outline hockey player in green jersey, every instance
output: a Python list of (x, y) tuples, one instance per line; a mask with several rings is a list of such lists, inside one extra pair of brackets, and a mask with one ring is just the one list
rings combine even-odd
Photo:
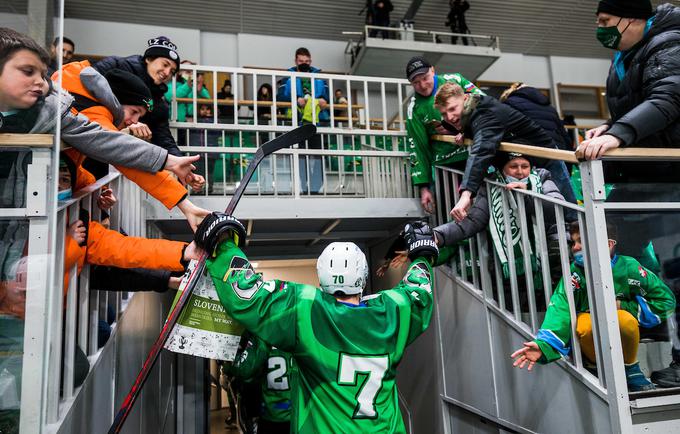
[(196, 233), (194, 240), (197, 246), (209, 253), (207, 268), (215, 284), (219, 298), (229, 314), (265, 342), (293, 355), (298, 372), (293, 378), (291, 432), (308, 434), (343, 433), (406, 433), (398, 406), (395, 376), (406, 346), (415, 340), (429, 325), (433, 306), (431, 261), (435, 261), (438, 251), (431, 230), (425, 223), (417, 222), (406, 226), (404, 235), (412, 263), (401, 283), (394, 288), (361, 299), (361, 295), (367, 279), (368, 267), (364, 253), (353, 243), (330, 243), (319, 257), (317, 265), (321, 289), (308, 285), (276, 280), (264, 282), (260, 274), (256, 274), (238, 245), (245, 239), (245, 228), (234, 217), (214, 212), (205, 219)]
[[(406, 126), (407, 136), (407, 141), (410, 151), (412, 184), (419, 187), (422, 207), (429, 213), (434, 212), (434, 198), (430, 189), (433, 180), (432, 173), (434, 165), (454, 163), (467, 160), (468, 152), (466, 147), (453, 145), (445, 142), (434, 141), (429, 138), (433, 135), (442, 134), (452, 134), (442, 126), (440, 112), (434, 107), (434, 97), (439, 87), (448, 82), (453, 82), (461, 86), (466, 93), (484, 95), (484, 93), (471, 82), (458, 73), (439, 75), (435, 73), (434, 68), (424, 57), (414, 57), (408, 61), (405, 74), (416, 92), (408, 105)], [(459, 135), (460, 143), (462, 143), (462, 135)]]
[(296, 370), (291, 354), (270, 346), (257, 337), (253, 336), (247, 340), (243, 350), (238, 353), (232, 365), (224, 368), (226, 373), (234, 376), (243, 381), (251, 383), (259, 382), (261, 386), (262, 406), (257, 430), (257, 434), (286, 434), (290, 432), (291, 409), (291, 386)]
[[(675, 298), (672, 292), (659, 277), (639, 264), (634, 258), (615, 254), (616, 230), (614, 226), (607, 225), (612, 270), (627, 383), (629, 391), (634, 392), (654, 389), (654, 385), (642, 373), (638, 361), (639, 327), (648, 328), (658, 325), (675, 310)], [(530, 371), (536, 362), (543, 364), (555, 361), (571, 352), (570, 343), (572, 326), (564, 282), (561, 279), (550, 301), (546, 315), (534, 341), (524, 343), (523, 348), (517, 350), (510, 356), (515, 359), (514, 366), (522, 368), (527, 364)], [(577, 318), (576, 330), (583, 355), (590, 363), (596, 363), (595, 351), (583, 260), (583, 255), (578, 223), (574, 222), (569, 228), (573, 245), (574, 261), (571, 266), (571, 274), (570, 289), (572, 290)]]

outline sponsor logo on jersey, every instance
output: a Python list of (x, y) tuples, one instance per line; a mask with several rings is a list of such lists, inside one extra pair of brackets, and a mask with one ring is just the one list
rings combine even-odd
[(638, 270), (640, 275), (642, 278), (646, 278), (647, 276), (647, 272), (642, 266), (638, 266)]
[(640, 287), (641, 286), (641, 282), (640, 281), (635, 279), (630, 279), (629, 277), (628, 281), (628, 285), (636, 286)]
[(465, 90), (469, 92), (470, 91), (474, 89), (475, 87), (475, 85), (473, 83), (469, 83), (465, 86)]
[(571, 276), (571, 283), (572, 289), (573, 291), (580, 290), (581, 288), (581, 279), (577, 272), (573, 272)]

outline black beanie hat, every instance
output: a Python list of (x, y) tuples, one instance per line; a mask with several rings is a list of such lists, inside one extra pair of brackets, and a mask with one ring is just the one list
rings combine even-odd
[(530, 164), (533, 168), (534, 164), (530, 157), (523, 154), (514, 152), (510, 152), (498, 151), (495, 156), (493, 161), (493, 165), (502, 175), (504, 166), (513, 159), (520, 158), (526, 159)]
[(104, 74), (114, 94), (122, 105), (133, 105), (146, 107), (148, 111), (153, 111), (153, 100), (151, 92), (142, 79), (131, 73), (118, 69), (113, 69)]
[(649, 18), (654, 14), (650, 0), (601, 0), (598, 5), (596, 14), (605, 13), (615, 16), (624, 18), (645, 19), (645, 20)]
[(170, 41), (170, 39), (164, 36), (159, 36), (159, 37), (150, 39), (147, 41), (148, 47), (144, 53), (143, 57), (144, 59), (152, 57), (154, 58), (159, 57), (163, 57), (175, 62), (177, 71), (180, 67), (180, 58), (177, 52), (177, 46)]

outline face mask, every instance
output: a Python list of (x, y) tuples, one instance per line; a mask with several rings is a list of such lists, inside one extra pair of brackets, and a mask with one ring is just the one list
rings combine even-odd
[(297, 70), (300, 72), (309, 72), (311, 69), (311, 65), (306, 63), (302, 63), (302, 64), (297, 65)]
[(618, 29), (618, 24), (622, 21), (622, 17), (615, 26), (603, 27), (598, 27), (596, 31), (596, 37), (605, 48), (613, 49), (617, 49), (620, 43), (623, 34), (627, 29), (630, 24), (621, 32)]
[(584, 258), (583, 253), (582, 251), (578, 251), (573, 254), (573, 257), (574, 263), (578, 266), (582, 268), (584, 267)]
[(529, 180), (529, 177), (524, 178), (520, 179), (507, 175), (505, 177), (507, 183), (517, 182), (525, 184), (528, 184)]
[(57, 197), (58, 201), (64, 201), (70, 199), (72, 196), (72, 192), (71, 188), (67, 188), (69, 189), (59, 191)]

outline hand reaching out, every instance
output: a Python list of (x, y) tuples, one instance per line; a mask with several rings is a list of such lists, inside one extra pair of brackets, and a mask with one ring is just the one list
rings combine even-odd
[(508, 183), (505, 187), (505, 189), (509, 190), (516, 189), (522, 189), (526, 190), (527, 189), (527, 185), (526, 183), (518, 182), (510, 182), (512, 183)]
[(543, 353), (540, 348), (536, 342), (530, 341), (532, 342), (524, 342), (522, 348), (517, 350), (513, 352), (511, 356), (514, 360), (513, 367), (517, 367), (522, 370), (527, 363), (528, 365), (527, 370), (530, 371), (532, 370), (536, 362), (541, 358)]
[(185, 216), (193, 232), (195, 232), (198, 226), (201, 222), (210, 212), (195, 205), (188, 199), (183, 199), (177, 206), (180, 210)]
[(194, 173), (190, 173), (184, 180), (184, 184), (187, 184), (191, 186), (192, 190), (197, 191), (202, 190), (205, 184), (205, 178), (201, 175)]
[(461, 195), (458, 201), (452, 210), (451, 209), (450, 215), (458, 222), (460, 222), (467, 217), (467, 214), (473, 202), (471, 193), (467, 190), (464, 190)]
[(113, 190), (106, 186), (102, 188), (100, 195), (97, 199), (97, 205), (102, 211), (106, 211), (110, 209), (117, 203), (117, 199), (113, 193)]
[(128, 126), (127, 128), (129, 129), (131, 135), (146, 141), (150, 141), (152, 137), (152, 133), (149, 127), (143, 123), (139, 122)]
[(71, 237), (77, 244), (82, 246), (86, 240), (86, 228), (83, 221), (79, 220), (69, 226), (67, 230), (67, 235)]

